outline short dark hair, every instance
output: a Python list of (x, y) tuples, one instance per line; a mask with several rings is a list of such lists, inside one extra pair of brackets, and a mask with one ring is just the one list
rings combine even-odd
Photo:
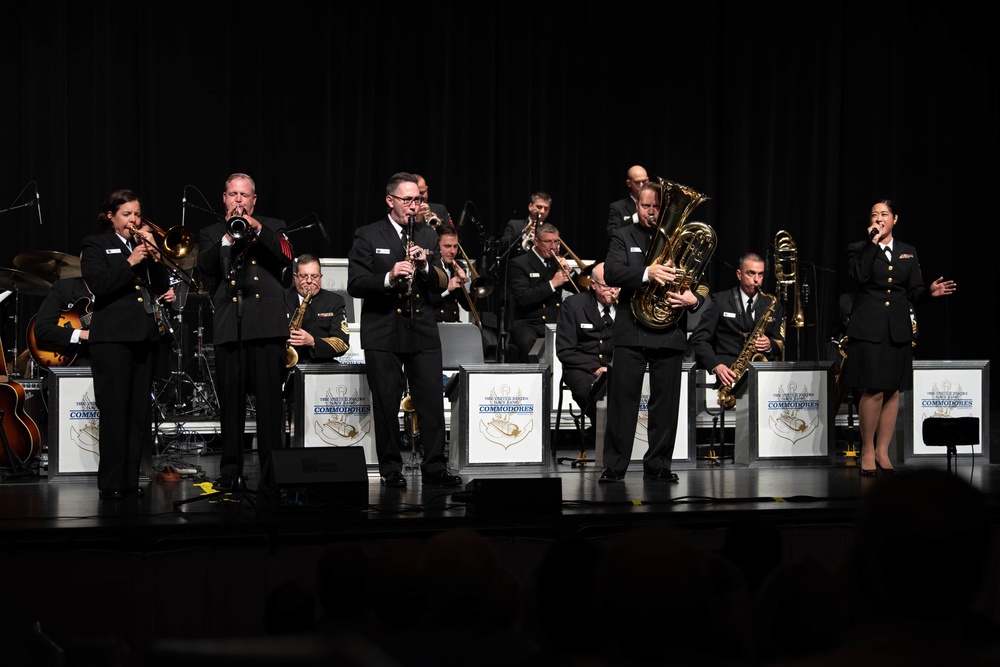
[(294, 272), (298, 273), (299, 269), (299, 265), (311, 263), (315, 262), (321, 265), (320, 261), (318, 257), (310, 253), (303, 253), (296, 258), (294, 264)]
[(120, 189), (111, 193), (101, 204), (98, 216), (98, 223), (100, 231), (109, 231), (113, 226), (107, 214), (110, 213), (114, 215), (123, 204), (134, 201), (138, 201), (139, 197), (134, 191), (127, 189)]
[(391, 195), (395, 193), (401, 183), (406, 182), (410, 182), (418, 185), (418, 180), (414, 175), (408, 172), (397, 172), (390, 177), (386, 187), (386, 195)]

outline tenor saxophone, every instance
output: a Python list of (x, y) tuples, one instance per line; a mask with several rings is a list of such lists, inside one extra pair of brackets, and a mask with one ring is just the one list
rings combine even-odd
[[(313, 295), (311, 291), (304, 298), (300, 305), (294, 312), (289, 324), (289, 332), (301, 329), (304, 316), (307, 306)], [(286, 370), (294, 367), (298, 362), (298, 354), (294, 347), (290, 343), (286, 343)]]
[(756, 340), (762, 335), (777, 305), (777, 298), (759, 291), (759, 296), (770, 298), (770, 304), (764, 313), (758, 320), (755, 326), (747, 338), (739, 356), (730, 367), (736, 375), (736, 379), (731, 386), (725, 385), (720, 388), (717, 393), (717, 404), (727, 410), (732, 409), (736, 402), (735, 394), (751, 362), (767, 361), (767, 357), (763, 353), (756, 352), (755, 347)]

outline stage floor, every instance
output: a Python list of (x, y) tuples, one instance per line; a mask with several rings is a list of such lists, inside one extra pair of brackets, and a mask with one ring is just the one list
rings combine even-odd
[[(50, 480), (45, 476), (7, 477), (0, 484), (0, 555), (7, 574), (0, 614), (0, 639), (13, 657), (37, 657), (25, 640), (36, 620), (59, 646), (87, 647), (105, 640), (115, 646), (124, 640), (135, 659), (131, 664), (144, 664), (159, 643), (260, 635), (266, 593), (287, 580), (315, 587), (317, 562), (329, 545), (356, 541), (371, 553), (388, 542), (404, 539), (424, 540), (443, 529), (471, 527), (489, 539), (502, 563), (525, 581), (552, 544), (571, 537), (606, 542), (643, 523), (666, 524), (684, 532), (696, 545), (719, 553), (734, 526), (764, 525), (776, 528), (782, 542), (782, 563), (809, 558), (836, 568), (849, 548), (864, 495), (884, 478), (862, 478), (856, 458), (839, 458), (825, 467), (752, 467), (701, 460), (696, 468), (680, 470), (675, 484), (644, 480), (640, 470), (630, 470), (623, 483), (599, 485), (599, 465), (548, 464), (544, 470), (510, 467), (464, 471), (461, 488), (424, 487), (418, 470), (407, 470), (407, 489), (384, 489), (371, 469), (360, 489), (283, 488), (266, 494), (258, 491), (261, 474), (254, 451), (247, 452), (247, 492), (227, 495), (209, 491), (220, 461), (210, 444), (192, 451), (170, 451), (152, 460), (154, 474), (169, 465), (188, 472), (179, 481), (144, 480), (145, 497), (101, 501), (93, 474)], [(988, 503), (995, 543), (1000, 545), (1000, 465), (962, 456), (952, 471), (981, 492)], [(928, 467), (946, 469), (945, 456), (900, 466), (901, 475)], [(576, 459), (578, 450), (558, 450), (559, 457)], [(991, 581), (992, 600), (1000, 600), (997, 580)], [(111, 595), (120, 600), (111, 612), (105, 612)], [(592, 585), (596, 582), (566, 581), (566, 585)]]

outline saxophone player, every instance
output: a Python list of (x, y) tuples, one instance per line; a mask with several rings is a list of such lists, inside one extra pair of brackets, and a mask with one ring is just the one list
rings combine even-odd
[(760, 293), (765, 273), (765, 261), (755, 252), (746, 252), (739, 259), (736, 272), (737, 286), (725, 291), (712, 294), (705, 306), (691, 338), (691, 342), (697, 366), (715, 375), (719, 386), (732, 386), (739, 378), (731, 367), (746, 347), (752, 348), (751, 355), (762, 355), (771, 361), (779, 357), (783, 339), (782, 325), (784, 318), (780, 298), (761, 333), (752, 342), (747, 339), (770, 304), (770, 297)]
[(302, 254), (293, 262), (293, 286), (286, 292), (285, 301), (287, 316), (291, 320), (307, 295), (312, 295), (305, 309), (300, 327), (289, 331), (288, 343), (296, 350), (300, 362), (332, 362), (346, 353), (350, 346), (349, 328), (346, 313), (346, 301), (342, 295), (322, 288), (322, 272), (319, 259), (311, 254)]

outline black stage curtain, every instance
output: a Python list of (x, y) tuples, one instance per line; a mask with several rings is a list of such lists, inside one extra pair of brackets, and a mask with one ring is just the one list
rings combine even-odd
[[(706, 279), (715, 290), (734, 285), (736, 258), (748, 248), (771, 257), (776, 232), (788, 230), (796, 241), (809, 331), (799, 359), (825, 358), (825, 343), (838, 324), (838, 295), (849, 289), (844, 270), (846, 245), (864, 236), (870, 204), (877, 196), (891, 196), (899, 206), (897, 237), (918, 247), (926, 282), (944, 274), (960, 284), (956, 296), (921, 307), (918, 359), (979, 359), (993, 356), (992, 308), (975, 310), (973, 293), (992, 284), (993, 271), (967, 247), (971, 235), (988, 228), (997, 177), (997, 64), (978, 4), (948, 1), (726, 2), (615, 4), (605, 2), (305, 3), (37, 2), (7, 7), (0, 49), (0, 146), (0, 223), (5, 233), (0, 266), (26, 251), (79, 252), (81, 238), (94, 230), (98, 203), (112, 190), (128, 186), (141, 194), (145, 214), (162, 228), (183, 224), (196, 230), (213, 219), (227, 174), (244, 170), (258, 182), (258, 211), (304, 225), (319, 220), (329, 231), (329, 242), (314, 227), (291, 235), (296, 251), (346, 257), (354, 229), (384, 213), (384, 184), (395, 170), (420, 171), (429, 181), (432, 201), (445, 202), (455, 219), (467, 208), (462, 247), (475, 258), (510, 218), (524, 216), (531, 192), (544, 189), (554, 197), (551, 219), (578, 257), (604, 257), (608, 203), (625, 195), (625, 172), (632, 163), (710, 196), (691, 217), (715, 226), (720, 241)], [(36, 296), (26, 295), (21, 306), (30, 317)]]

